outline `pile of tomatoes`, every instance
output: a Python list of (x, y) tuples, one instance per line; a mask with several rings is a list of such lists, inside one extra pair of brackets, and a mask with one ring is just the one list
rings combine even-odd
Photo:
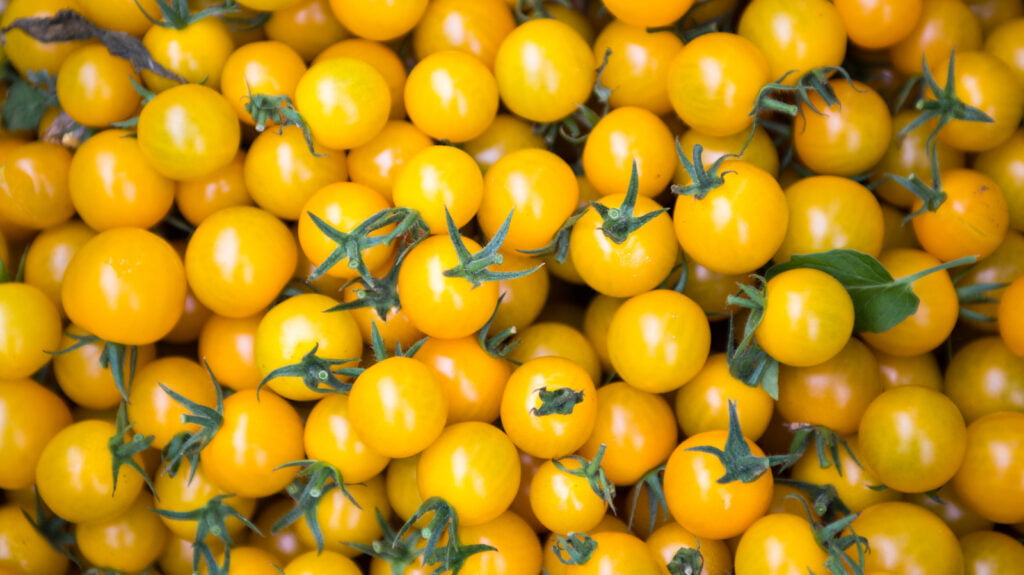
[(1024, 558), (1024, 5), (1020, 0), (519, 0), (0, 0), (4, 68), (0, 168), (0, 575), (87, 573), (376, 574), (987, 574), (1019, 572)]

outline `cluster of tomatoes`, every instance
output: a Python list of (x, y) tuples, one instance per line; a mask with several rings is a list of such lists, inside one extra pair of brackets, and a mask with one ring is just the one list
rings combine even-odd
[(5, 66), (0, 170), (0, 575), (89, 573), (374, 574), (944, 574), (1017, 573), (1024, 560), (1024, 19), (1020, 0), (576, 0), (9, 0), (0, 2)]

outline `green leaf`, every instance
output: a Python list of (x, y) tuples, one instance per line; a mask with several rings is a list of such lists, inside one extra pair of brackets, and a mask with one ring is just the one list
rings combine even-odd
[(2, 114), (4, 125), (8, 130), (15, 131), (37, 129), (44, 114), (49, 107), (59, 105), (53, 88), (56, 79), (45, 75), (37, 78), (43, 87), (36, 86), (17, 78), (9, 87), (7, 97), (3, 105)]
[(858, 251), (847, 249), (837, 249), (821, 253), (793, 256), (790, 261), (771, 267), (765, 276), (770, 279), (781, 272), (798, 268), (811, 268), (825, 272), (837, 279), (846, 289), (853, 301), (855, 312), (854, 332), (883, 332), (893, 327), (917, 311), (920, 299), (912, 292), (912, 285), (916, 280), (932, 273), (974, 261), (974, 256), (945, 263), (896, 280), (876, 258)]

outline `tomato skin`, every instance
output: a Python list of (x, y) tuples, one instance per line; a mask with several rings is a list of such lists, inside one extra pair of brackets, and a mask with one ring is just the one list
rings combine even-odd
[[(166, 467), (161, 467), (155, 475), (154, 482), (154, 494), (158, 509), (173, 511), (189, 511), (200, 508), (216, 497), (230, 494), (211, 480), (201, 465), (192, 476), (192, 465), (184, 458), (177, 474), (173, 477), (166, 472)], [(197, 521), (179, 520), (161, 516), (161, 520), (174, 536), (184, 538), (194, 542), (197, 538)], [(256, 504), (255, 499), (233, 496), (225, 499), (227, 504), (244, 517), (248, 518), (252, 517)], [(241, 536), (246, 527), (237, 517), (229, 517), (226, 522), (227, 533), (233, 537)], [(221, 541), (209, 533), (206, 538), (206, 544)]]
[(391, 202), (392, 190), (397, 175), (405, 164), (419, 152), (433, 145), (433, 141), (418, 128), (406, 121), (390, 120), (373, 140), (363, 145), (350, 150), (347, 156), (347, 169), (352, 182), (362, 184), (372, 188)]
[(483, 177), (476, 163), (468, 153), (451, 146), (434, 145), (424, 148), (409, 159), (395, 176), (391, 192), (391, 196), (396, 206), (417, 209), (432, 234), (446, 236), (447, 230), (445, 211), (449, 212), (456, 227), (462, 227), (472, 219), (481, 205), (484, 189)]
[(553, 19), (534, 19), (517, 26), (499, 46), (494, 65), (495, 75), (501, 100), (510, 111), (532, 122), (554, 122), (574, 112), (577, 104), (582, 104), (587, 100), (594, 84), (596, 64), (590, 48), (586, 41), (568, 25)]
[(383, 42), (397, 38), (413, 29), (424, 13), (428, 5), (428, 0), (330, 0), (331, 7), (335, 15), (345, 28), (360, 37)]
[[(535, 457), (548, 459), (566, 456), (581, 448), (593, 431), (597, 413), (597, 397), (594, 383), (586, 372), (574, 362), (563, 358), (548, 356), (527, 361), (513, 371), (505, 386), (500, 409), (502, 426), (516, 447)], [(566, 388), (582, 394), (582, 400), (573, 406), (570, 414), (536, 415), (531, 411), (542, 406), (539, 394), (542, 389), (552, 391)]]
[[(976, 157), (972, 167), (996, 181), (1003, 192), (1010, 215), (1010, 227), (1015, 230), (1020, 231), (1024, 230), (1024, 176), (1022, 176), (1022, 159), (1021, 151), (1024, 146), (1024, 130), (1017, 130), (1012, 136), (1001, 145), (981, 153)], [(941, 164), (949, 168), (949, 164)]]
[(755, 332), (756, 342), (772, 357), (787, 366), (807, 367), (821, 364), (836, 356), (850, 340), (854, 323), (853, 301), (840, 282), (824, 272), (808, 268), (799, 268), (785, 271), (772, 278), (766, 285), (765, 307), (762, 319)]
[[(588, 209), (575, 225), (570, 235), (570, 257), (580, 277), (597, 292), (614, 297), (629, 297), (654, 289), (669, 275), (678, 255), (678, 248), (671, 243), (671, 221), (666, 213), (660, 214), (635, 231), (622, 244), (617, 244), (605, 235), (601, 228), (603, 221), (594, 209)], [(644, 196), (638, 196), (634, 212), (635, 217), (661, 209), (660, 204)], [(621, 207), (626, 194), (618, 193), (602, 197), (598, 202), (610, 208)]]
[(630, 485), (636, 483), (644, 473), (667, 460), (677, 442), (678, 435), (671, 407), (663, 397), (642, 391), (622, 382), (615, 382), (597, 389), (597, 411), (594, 428), (585, 444), (578, 450), (578, 454), (590, 460), (594, 458), (603, 443), (607, 448), (601, 463), (609, 480), (616, 485)]
[(685, 436), (693, 436), (706, 431), (728, 429), (729, 414), (728, 403), (732, 400), (736, 405), (736, 411), (744, 436), (756, 441), (763, 435), (771, 419), (776, 402), (760, 387), (752, 387), (731, 376), (726, 355), (722, 353), (716, 353), (709, 356), (701, 371), (677, 391), (674, 402), (675, 416)]
[[(155, 25), (150, 28), (143, 37), (143, 43), (155, 61), (184, 78), (189, 82), (205, 85), (215, 90), (219, 89), (223, 69), (225, 62), (234, 49), (234, 42), (227, 26), (222, 18), (204, 18), (193, 22), (183, 28), (167, 27)], [(178, 85), (175, 81), (144, 70), (142, 76), (149, 88), (157, 93)]]
[[(485, 325), (497, 304), (499, 292), (497, 282), (488, 282), (476, 287), (464, 278), (444, 276), (444, 271), (455, 267), (458, 263), (458, 256), (449, 238), (444, 235), (436, 235), (423, 240), (408, 253), (398, 274), (398, 290), (401, 307), (411, 320), (414, 326), (427, 335), (444, 339), (455, 339), (473, 334)], [(473, 240), (463, 237), (462, 241), (471, 254), (478, 252), (483, 248)]]
[(170, 356), (155, 360), (138, 369), (129, 389), (128, 417), (136, 433), (154, 436), (153, 447), (163, 449), (177, 433), (198, 431), (198, 425), (184, 423), (181, 417), (190, 412), (162, 389), (162, 385), (198, 404), (213, 408), (216, 404), (216, 396), (212, 381), (204, 368), (196, 362), (186, 357)]
[[(0, 454), (6, 463), (0, 471), (0, 488), (7, 490), (23, 489), (31, 486), (34, 481), (34, 472), (42, 449), (60, 430), (71, 424), (72, 420), (68, 407), (58, 395), (32, 380), (4, 378), (0, 383), (0, 448)], [(39, 418), (38, 414), (47, 414)]]
[[(750, 483), (736, 482), (725, 484), (716, 483), (718, 479), (725, 474), (725, 470), (718, 458), (710, 454), (688, 450), (698, 446), (711, 446), (723, 450), (728, 432), (717, 430), (700, 433), (689, 438), (677, 446), (667, 462), (664, 479), (665, 494), (669, 509), (674, 519), (683, 527), (695, 535), (712, 539), (725, 539), (739, 535), (767, 511), (771, 500), (774, 481), (771, 473), (766, 473)], [(749, 439), (745, 439), (752, 453), (760, 458), (764, 452)]]
[(389, 88), (382, 75), (368, 63), (354, 58), (334, 58), (317, 63), (304, 73), (296, 86), (295, 107), (307, 122), (316, 141), (329, 148), (339, 150), (357, 147), (370, 141), (376, 136), (387, 122), (391, 106), (391, 98)]
[[(885, 332), (860, 334), (863, 340), (874, 348), (893, 355), (906, 356), (918, 355), (935, 349), (948, 337), (956, 323), (958, 314), (958, 301), (955, 289), (947, 271), (937, 271), (913, 283), (912, 291), (921, 300), (916, 312)], [(894, 249), (883, 252), (878, 259), (894, 278), (900, 278), (939, 264), (939, 260), (924, 251), (912, 249)]]
[(257, 136), (250, 147), (244, 162), (244, 174), (246, 189), (256, 204), (273, 215), (285, 220), (297, 220), (305, 213), (304, 206), (318, 191), (331, 184), (344, 181), (348, 178), (345, 152), (334, 150), (317, 150), (318, 156), (313, 156), (310, 152), (302, 131), (298, 126), (286, 126), (282, 128), (266, 130)]
[(67, 149), (56, 143), (36, 141), (23, 144), (11, 149), (3, 158), (0, 176), (0, 217), (3, 221), (33, 230), (52, 227), (68, 220), (74, 213), (69, 187), (69, 172), (72, 155)]
[[(867, 539), (870, 552), (865, 554), (865, 570), (869, 572), (873, 570), (890, 571), (896, 573), (925, 573), (939, 575), (958, 575), (963, 573), (963, 555), (956, 537), (950, 529), (935, 515), (918, 506), (908, 503), (896, 501), (876, 504), (864, 510), (851, 525), (852, 531)], [(846, 552), (853, 558), (857, 558), (853, 548)]]
[(465, 564), (467, 571), (484, 575), (533, 575), (541, 570), (542, 549), (535, 532), (525, 520), (512, 511), (507, 511), (495, 519), (485, 524), (460, 528), (460, 541), (463, 545), (484, 544), (495, 547), (497, 551), (487, 551), (470, 557)]
[(835, 5), (848, 33), (851, 42), (861, 47), (871, 49), (880, 49), (889, 47), (903, 40), (912, 32), (922, 13), (923, 0), (887, 0), (880, 2), (868, 0), (837, 0)]
[(863, 414), (872, 400), (883, 391), (878, 363), (869, 347), (852, 337), (838, 354), (820, 364), (806, 367), (780, 366), (779, 377), (779, 396), (776, 406), (779, 414), (789, 422), (824, 426), (837, 433), (844, 435), (856, 433)]
[[(754, 0), (744, 11), (740, 18), (738, 29), (739, 34), (749, 39), (761, 50), (768, 62), (772, 80), (791, 85), (805, 73), (814, 68), (825, 66), (839, 66), (845, 57), (847, 34), (838, 10), (825, 0), (800, 0), (795, 2), (786, 0)], [(792, 72), (783, 80), (779, 80), (786, 72)]]
[(273, 301), (292, 276), (297, 262), (297, 245), (287, 227), (274, 216), (258, 208), (246, 206), (222, 209), (204, 220), (190, 238), (185, 257), (185, 266), (189, 284), (200, 302), (216, 314), (231, 318), (249, 317), (261, 311)]
[(238, 120), (228, 101), (221, 94), (210, 88), (196, 84), (182, 84), (163, 91), (144, 106), (139, 118), (137, 133), (138, 141), (144, 157), (155, 170), (168, 178), (184, 180), (204, 177), (229, 164), (239, 150), (240, 130)]
[[(14, 29), (5, 34), (4, 54), (17, 71), (23, 75), (31, 71), (44, 71), (56, 76), (63, 61), (78, 48), (85, 45), (89, 41), (57, 42), (47, 43), (36, 40), (23, 31)], [(38, 17), (51, 17), (61, 10), (68, 9), (80, 9), (76, 0), (12, 0), (6, 7), (0, 21), (0, 27), (6, 27), (16, 20), (23, 18)]]
[[(980, 172), (966, 169), (942, 171), (942, 190), (948, 197), (936, 211), (926, 211), (912, 220), (915, 233), (923, 248), (944, 262), (970, 255), (983, 259), (993, 253), (1005, 239), (1009, 223), (1009, 214), (1007, 204), (1001, 189), (997, 183)], [(912, 207), (915, 212), (924, 205), (919, 198)]]
[(509, 5), (501, 0), (439, 0), (429, 4), (413, 32), (413, 48), (418, 61), (429, 55), (443, 50), (456, 50), (476, 56), (484, 65), (493, 70), (496, 54), (502, 40), (515, 29), (516, 23)]
[(1024, 357), (1016, 356), (1001, 339), (993, 336), (977, 338), (955, 352), (948, 365), (945, 374), (944, 393), (957, 405), (968, 424), (987, 414), (1002, 411), (1024, 411)]
[(281, 42), (292, 48), (306, 61), (311, 61), (327, 47), (348, 37), (348, 33), (334, 15), (327, 0), (302, 0), (289, 6), (274, 11), (262, 28), (269, 40)]
[(171, 245), (157, 235), (139, 228), (116, 228), (99, 233), (81, 247), (66, 269), (62, 289), (64, 307), (71, 321), (104, 340), (129, 345), (142, 345), (155, 342), (170, 332), (183, 314), (186, 295), (185, 269), (180, 258)]
[(257, 315), (246, 318), (227, 318), (213, 314), (204, 324), (198, 337), (198, 354), (200, 361), (208, 365), (220, 384), (234, 390), (255, 388), (262, 379), (255, 358), (255, 335), (262, 316)]
[(715, 272), (727, 274), (743, 274), (751, 272), (770, 260), (784, 240), (788, 221), (788, 210), (785, 196), (777, 180), (764, 170), (742, 160), (728, 160), (722, 163), (720, 173), (724, 173), (724, 184), (711, 192), (702, 199), (683, 195), (677, 196), (672, 218), (679, 243), (688, 256), (701, 265)]
[(664, 190), (672, 178), (678, 161), (672, 135), (665, 123), (653, 113), (643, 108), (627, 106), (613, 110), (599, 120), (587, 138), (583, 151), (582, 162), (587, 177), (601, 195), (620, 194), (628, 189), (635, 162), (638, 178), (638, 191), (641, 196), (654, 197)]
[(138, 141), (126, 130), (112, 129), (97, 133), (79, 147), (71, 161), (69, 173), (69, 191), (77, 213), (93, 230), (102, 231), (116, 227), (130, 227), (149, 228), (160, 222), (170, 209), (175, 197), (175, 182), (159, 174), (145, 162)]
[[(872, 171), (871, 181), (876, 184), (875, 189), (880, 198), (899, 208), (910, 208), (916, 199), (913, 194), (894, 180), (884, 178), (885, 174), (892, 174), (905, 177), (915, 174), (926, 183), (932, 181), (933, 176), (930, 156), (927, 151), (926, 141), (934, 127), (927, 123), (901, 136), (903, 129), (917, 117), (917, 111), (905, 110), (895, 114), (892, 121), (892, 138), (887, 150)], [(963, 168), (965, 163), (964, 153), (940, 141), (936, 141), (936, 152), (939, 165), (945, 170)]]
[(877, 503), (899, 500), (903, 497), (902, 493), (893, 489), (877, 489), (881, 482), (873, 472), (866, 466), (856, 434), (844, 438), (852, 454), (843, 447), (838, 448), (838, 461), (823, 469), (816, 450), (808, 449), (792, 468), (792, 479), (823, 486), (830, 485), (834, 487), (840, 500), (855, 514)]
[(612, 107), (635, 106), (647, 109), (660, 116), (670, 113), (672, 109), (668, 86), (669, 71), (672, 60), (684, 46), (678, 37), (668, 31), (650, 32), (645, 27), (632, 25), (620, 20), (613, 20), (604, 27), (593, 43), (594, 62), (602, 62), (607, 51), (612, 50), (602, 74), (602, 82), (613, 89), (609, 102)]
[(282, 42), (272, 41), (259, 41), (240, 46), (231, 53), (224, 62), (220, 86), (220, 90), (232, 107), (239, 119), (246, 124), (254, 125), (254, 120), (245, 107), (250, 96), (258, 94), (287, 96), (294, 100), (295, 90), (300, 78), (307, 68), (300, 55), (292, 48)]
[[(553, 460), (541, 463), (531, 481), (529, 498), (532, 511), (542, 525), (553, 533), (564, 535), (573, 532), (594, 532), (607, 513), (607, 504), (598, 493), (594, 491), (587, 478), (578, 476), (558, 468)], [(577, 471), (582, 465), (577, 459), (562, 459), (558, 461), (569, 471)]]
[(448, 424), (466, 421), (492, 422), (499, 416), (502, 394), (514, 366), (509, 361), (493, 357), (482, 348), (474, 335), (454, 340), (428, 339), (419, 349), (413, 357), (428, 366), (444, 387), (448, 406)]
[[(818, 173), (851, 177), (869, 170), (874, 167), (887, 151), (892, 132), (892, 119), (885, 101), (874, 89), (863, 83), (836, 78), (828, 83), (840, 103), (827, 107), (824, 101), (816, 92), (810, 95), (808, 104), (802, 104), (793, 124), (795, 150), (801, 161), (812, 170)], [(821, 112), (817, 113), (810, 106)]]
[(396, 458), (408, 457), (424, 450), (442, 433), (447, 417), (447, 404), (442, 384), (436, 380), (427, 366), (416, 359), (398, 356), (385, 359), (370, 366), (357, 377), (349, 394), (351, 424), (356, 434), (373, 449), (385, 456)]
[[(922, 73), (922, 61), (927, 61), (928, 66), (934, 73), (938, 65), (949, 57), (950, 53), (955, 49), (957, 54), (981, 48), (983, 36), (982, 28), (978, 18), (971, 12), (966, 3), (959, 0), (924, 0), (921, 15), (910, 35), (890, 48), (890, 57), (895, 69), (904, 75), (917, 75)], [(934, 75), (943, 83), (945, 76)]]
[[(491, 333), (497, 333), (514, 325), (519, 329), (526, 328), (534, 323), (542, 311), (548, 299), (551, 281), (549, 272), (545, 267), (535, 271), (524, 277), (511, 280), (502, 280), (498, 282), (501, 301), (491, 326)], [(513, 252), (503, 251), (501, 264), (495, 267), (499, 271), (525, 271), (533, 268), (538, 264), (535, 259)]]
[(159, 8), (155, 0), (141, 0), (137, 3), (132, 0), (78, 0), (80, 11), (92, 22), (106, 29), (123, 31), (135, 36), (141, 36), (152, 24), (145, 16), (146, 14), (155, 15), (159, 13)]
[(130, 78), (138, 83), (139, 78), (128, 61), (113, 55), (101, 44), (88, 44), (71, 53), (63, 62), (57, 76), (57, 97), (64, 112), (79, 124), (92, 127), (100, 127), (127, 119), (135, 113), (138, 108), (141, 98), (132, 86)]
[(702, 309), (688, 297), (671, 290), (653, 290), (626, 300), (615, 313), (608, 328), (607, 337), (610, 362), (615, 370), (625, 382), (639, 389), (654, 393), (662, 393), (678, 389), (699, 372), (707, 359), (710, 348), (710, 327)]
[[(339, 303), (332, 298), (319, 294), (300, 294), (277, 304), (264, 315), (257, 329), (255, 343), (255, 360), (264, 378), (276, 369), (300, 363), (305, 355), (316, 349), (316, 355), (321, 358), (333, 360), (350, 360), (342, 367), (353, 367), (361, 356), (363, 343), (358, 327), (348, 311), (343, 310), (327, 312)], [(289, 376), (272, 378), (267, 384), (277, 394), (294, 401), (310, 401), (322, 398), (325, 392), (309, 389), (301, 376)]]
[(884, 218), (881, 206), (875, 196), (864, 186), (850, 179), (832, 176), (811, 176), (800, 180), (785, 189), (789, 215), (785, 239), (772, 260), (782, 263), (789, 260), (792, 255), (824, 252), (833, 249), (854, 249), (875, 257), (881, 252), (884, 234)]
[[(346, 543), (350, 542), (368, 545), (380, 538), (382, 533), (376, 518), (377, 511), (386, 519), (390, 518), (391, 512), (387, 499), (383, 476), (377, 475), (361, 484), (345, 485), (355, 502), (350, 501), (338, 488), (333, 490), (320, 500), (316, 512), (323, 537), (326, 552), (334, 552), (351, 558), (363, 553)], [(316, 549), (316, 541), (309, 526), (308, 521), (303, 518), (297, 522), (295, 529), (299, 539), (307, 548)]]
[(354, 431), (351, 422), (348, 396), (339, 394), (329, 394), (317, 402), (308, 416), (304, 428), (304, 440), (305, 450), (309, 458), (320, 461), (326, 461), (338, 469), (346, 483), (360, 483), (380, 474), (390, 462), (389, 458), (378, 453), (368, 446)]
[(512, 218), (502, 249), (513, 253), (517, 250), (537, 250), (549, 244), (558, 230), (573, 213), (579, 202), (579, 186), (572, 169), (566, 161), (550, 151), (531, 148), (509, 152), (491, 166), (484, 177), (482, 198), (477, 216), (480, 226), (487, 237), (493, 237), (511, 212)]
[(126, 512), (116, 517), (105, 521), (80, 523), (75, 526), (75, 537), (82, 555), (92, 564), (123, 572), (140, 572), (156, 561), (163, 549), (169, 536), (169, 531), (160, 520), (159, 516), (151, 511), (155, 501), (149, 493), (143, 492)]
[(581, 331), (562, 321), (540, 321), (519, 330), (517, 338), (518, 343), (509, 354), (508, 358), (521, 364), (540, 357), (553, 356), (568, 359), (584, 369), (596, 385), (600, 383), (602, 372), (600, 362), (589, 340)]
[(662, 575), (661, 566), (653, 552), (642, 540), (631, 534), (611, 531), (604, 531), (592, 535), (598, 549), (584, 565), (571, 565), (565, 570), (565, 575), (612, 575), (622, 573), (633, 575)]
[(321, 552), (311, 550), (297, 557), (288, 563), (282, 572), (286, 575), (359, 575), (361, 572), (357, 564), (347, 557), (337, 552), (328, 550)]
[(313, 61), (314, 65), (326, 60), (340, 57), (353, 58), (367, 62), (380, 73), (388, 86), (391, 97), (391, 105), (389, 115), (389, 120), (406, 120), (406, 114), (404, 95), (404, 88), (407, 81), (407, 70), (402, 60), (391, 47), (385, 44), (361, 38), (351, 38), (334, 44), (324, 49)]
[[(938, 139), (951, 146), (969, 152), (977, 152), (991, 149), (1008, 140), (1017, 129), (1024, 114), (1024, 95), (1013, 71), (998, 58), (984, 51), (962, 51), (958, 49), (955, 55), (954, 84), (958, 98), (965, 104), (979, 109), (992, 118), (993, 122), (970, 122), (952, 119), (939, 133)], [(940, 88), (946, 88), (950, 59), (948, 58), (933, 69), (933, 73)], [(928, 91), (926, 96), (933, 97), (932, 91)]]
[(940, 501), (936, 501), (930, 493), (912, 494), (906, 494), (904, 500), (929, 510), (940, 517), (958, 537), (972, 532), (992, 529), (995, 526), (993, 522), (984, 518), (965, 505), (954, 489), (951, 481), (933, 493)]
[(873, 350), (880, 369), (882, 384), (885, 390), (895, 387), (906, 385), (916, 385), (941, 391), (943, 384), (943, 376), (935, 356), (929, 352), (915, 356), (893, 356), (877, 350)]
[(1024, 329), (1021, 328), (1024, 317), (1024, 279), (1018, 278), (1007, 287), (1001, 298), (997, 312), (997, 319), (1000, 335), (1007, 348), (1015, 355), (1024, 357)]
[(1017, 523), (1024, 520), (1024, 499), (1021, 495), (1024, 475), (1021, 454), (1024, 450), (1024, 414), (1017, 412), (999, 412), (982, 416), (967, 428), (966, 451), (963, 462), (953, 479), (953, 487), (965, 505), (986, 519), (999, 523)]
[[(325, 235), (315, 224), (311, 215), (315, 215), (337, 230), (343, 232), (350, 232), (374, 215), (391, 207), (386, 199), (369, 187), (349, 182), (337, 182), (323, 187), (305, 202), (298, 218), (298, 239), (303, 252), (313, 266), (320, 266), (337, 247), (337, 243)], [(394, 251), (389, 245), (378, 245), (362, 251), (361, 256), (368, 270), (378, 272), (387, 264)], [(358, 270), (349, 267), (349, 260), (345, 258), (324, 272), (328, 276), (350, 280), (358, 277)], [(374, 236), (384, 235), (392, 230), (392, 226), (373, 232)]]
[(817, 541), (811, 526), (806, 519), (786, 513), (765, 515), (753, 523), (743, 534), (736, 549), (735, 564), (736, 575), (782, 575), (807, 571), (816, 573), (829, 571), (825, 566), (826, 554)]
[[(138, 472), (126, 465), (119, 469), (115, 491), (112, 472), (112, 458), (107, 442), (115, 433), (115, 425), (107, 421), (88, 419), (67, 426), (57, 432), (41, 451), (35, 473), (36, 487), (41, 498), (58, 516), (72, 523), (107, 519), (121, 514), (131, 506), (143, 487), (143, 479)], [(141, 464), (141, 458), (135, 456), (136, 462)]]
[(0, 283), (0, 349), (0, 380), (26, 378), (48, 363), (51, 357), (49, 352), (57, 351), (61, 336), (61, 318), (58, 309), (45, 293), (37, 287), (23, 283)]
[(484, 524), (492, 521), (508, 510), (518, 490), (521, 477), (518, 451), (505, 433), (490, 424), (470, 421), (451, 425), (421, 454), (417, 468), (417, 482), (421, 496), (425, 499), (438, 496), (449, 502), (456, 511), (461, 525), (471, 526)]
[(23, 514), (23, 509), (14, 503), (6, 503), (0, 507), (0, 570), (7, 575), (18, 575), (24, 573), (43, 575), (62, 575), (67, 572), (68, 559), (53, 548), (36, 530), (30, 521)]
[(625, 0), (608, 0), (604, 5), (613, 16), (634, 26), (649, 28), (669, 26), (681, 18), (694, 4), (694, 0), (671, 0), (651, 6), (641, 6)]
[(939, 391), (915, 386), (903, 386), (888, 390), (875, 398), (868, 407), (861, 418), (858, 435), (864, 461), (887, 487), (907, 493), (917, 493), (937, 489), (952, 478), (963, 461), (966, 447), (966, 427), (962, 416), (954, 403)]
[(960, 544), (964, 555), (965, 569), (965, 575), (981, 575), (987, 573), (1005, 573), (1012, 572), (1024, 559), (1024, 545), (1010, 536), (999, 532), (988, 530), (968, 534), (960, 537)]
[(768, 61), (757, 45), (742, 35), (730, 33), (711, 33), (700, 36), (681, 49), (672, 61), (669, 70), (669, 95), (674, 109), (681, 119), (692, 128), (711, 136), (722, 137), (739, 133), (748, 129), (754, 118), (750, 115), (761, 88), (772, 80)]
[(303, 459), (303, 426), (298, 414), (288, 402), (269, 390), (262, 390), (258, 398), (255, 389), (239, 391), (224, 400), (224, 421), (219, 431), (201, 453), (201, 465), (211, 480), (226, 491), (247, 498), (258, 498), (273, 494), (285, 487), (299, 470), (295, 467), (275, 469), (282, 464)]
[(432, 138), (459, 143), (469, 141), (483, 133), (496, 116), (499, 100), (497, 83), (490, 69), (475, 56), (454, 50), (447, 50), (431, 54), (420, 60), (410, 72), (404, 90), (405, 107), (411, 121)]

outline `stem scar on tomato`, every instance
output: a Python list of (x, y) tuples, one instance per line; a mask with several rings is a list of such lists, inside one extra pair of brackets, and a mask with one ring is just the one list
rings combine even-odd
[[(102, 343), (103, 347), (100, 357), (100, 364), (101, 368), (110, 370), (116, 387), (124, 402), (128, 402), (128, 394), (127, 389), (134, 378), (138, 355), (138, 347), (105, 341), (94, 335), (81, 335), (68, 332), (67, 336), (76, 341), (70, 347), (48, 353), (52, 355), (60, 355), (72, 352), (86, 345)], [(129, 361), (129, 369), (126, 377), (124, 371), (126, 353)]]
[[(607, 445), (602, 443), (593, 459), (589, 461), (579, 455), (573, 455), (552, 460), (553, 464), (561, 472), (586, 479), (594, 493), (615, 513), (614, 500), (616, 487), (607, 477), (601, 464)], [(577, 461), (580, 466), (574, 469), (569, 469), (561, 462), (568, 459)], [(582, 392), (578, 397), (582, 402)]]
[(116, 417), (116, 434), (109, 439), (108, 444), (112, 459), (113, 490), (116, 490), (121, 465), (127, 465), (141, 475), (151, 492), (155, 492), (151, 479), (134, 458), (138, 454), (148, 449), (154, 438), (153, 436), (145, 436), (135, 433), (129, 441), (127, 438), (133, 424), (128, 422), (126, 402), (122, 401), (119, 406)]
[(551, 547), (559, 561), (566, 565), (581, 565), (586, 563), (593, 554), (597, 547), (597, 543), (586, 533), (571, 532), (564, 536), (559, 535), (555, 539), (555, 544)]
[(763, 457), (754, 456), (742, 433), (737, 414), (735, 401), (729, 399), (729, 427), (725, 448), (721, 449), (711, 446), (705, 445), (689, 448), (689, 450), (710, 454), (718, 458), (725, 470), (724, 475), (716, 480), (719, 484), (725, 484), (737, 481), (748, 483), (755, 481), (774, 466), (791, 464), (795, 459), (792, 454), (782, 455), (774, 455)]
[(223, 390), (208, 364), (204, 360), (204, 364), (214, 387), (216, 404), (214, 408), (192, 401), (161, 383), (160, 387), (173, 399), (189, 411), (181, 416), (184, 423), (198, 425), (199, 429), (193, 432), (182, 432), (175, 435), (162, 451), (161, 456), (167, 473), (172, 477), (178, 472), (182, 460), (187, 459), (190, 465), (189, 482), (193, 478), (199, 466), (200, 451), (208, 445), (223, 423)]
[[(210, 573), (226, 575), (229, 571), (231, 550), (236, 545), (226, 525), (227, 520), (232, 517), (242, 522), (244, 526), (261, 536), (264, 534), (248, 519), (233, 507), (225, 503), (224, 500), (233, 497), (233, 494), (222, 494), (211, 498), (204, 506), (188, 511), (174, 511), (156, 508), (152, 510), (159, 515), (172, 520), (197, 522), (196, 534), (193, 544), (193, 571), (199, 572), (199, 563), (204, 561)], [(206, 542), (208, 534), (222, 540), (225, 546), (223, 564), (218, 564), (214, 552)]]
[(657, 209), (637, 217), (633, 216), (638, 196), (639, 185), (637, 164), (635, 158), (632, 163), (631, 174), (626, 194), (621, 205), (617, 208), (610, 208), (598, 202), (591, 202), (589, 207), (597, 211), (602, 219), (602, 224), (599, 228), (608, 239), (617, 244), (623, 244), (631, 234), (658, 216), (667, 211), (667, 208)]
[(496, 233), (478, 253), (470, 254), (446, 206), (445, 215), (448, 235), (458, 256), (459, 263), (454, 267), (444, 271), (443, 276), (451, 278), (462, 278), (471, 283), (474, 288), (479, 286), (486, 282), (514, 280), (524, 277), (540, 269), (543, 263), (526, 270), (497, 272), (489, 269), (492, 265), (501, 265), (503, 256), (498, 252), (507, 234), (514, 212), (510, 212)]
[[(454, 508), (446, 501), (439, 497), (431, 497), (423, 502), (416, 511), (399, 530), (395, 536), (396, 540), (400, 540), (408, 533), (414, 533), (416, 529), (415, 524), (428, 513), (433, 513), (430, 522), (424, 527), (418, 530), (419, 534), (410, 536), (421, 537), (427, 540), (422, 552), (424, 565), (437, 565), (436, 573), (451, 570), (455, 575), (459, 572), (468, 558), (477, 553), (496, 549), (490, 545), (478, 544), (464, 546), (458, 539), (458, 517)], [(441, 538), (446, 531), (448, 535), (447, 542), (443, 548), (437, 548)]]
[(282, 366), (273, 370), (264, 377), (257, 387), (257, 395), (268, 382), (279, 377), (300, 377), (307, 388), (315, 392), (324, 393), (347, 393), (351, 388), (351, 382), (341, 380), (338, 376), (349, 377), (356, 377), (363, 371), (359, 367), (344, 367), (335, 369), (335, 366), (358, 363), (361, 358), (332, 359), (322, 358), (316, 355), (320, 343), (315, 343), (310, 351), (306, 353), (298, 363)]

